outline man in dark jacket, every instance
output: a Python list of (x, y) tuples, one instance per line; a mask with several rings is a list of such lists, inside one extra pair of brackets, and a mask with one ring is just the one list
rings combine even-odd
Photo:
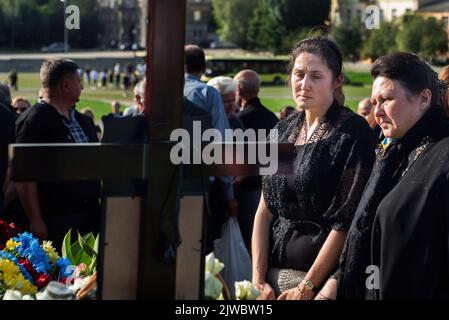
[[(258, 96), (260, 85), (260, 79), (257, 73), (252, 70), (241, 70), (234, 78), (237, 84), (236, 99), (242, 110), (236, 116), (243, 124), (246, 130), (251, 129), (255, 130), (257, 135), (257, 129), (265, 129), (268, 135), (270, 129), (272, 129), (279, 121), (275, 114), (263, 106)], [(239, 211), (238, 217), (244, 241), (249, 249), (250, 245), (254, 218), (260, 198), (261, 190), (261, 179), (258, 175), (253, 177), (237, 177), (234, 182), (235, 194), (238, 203)]]

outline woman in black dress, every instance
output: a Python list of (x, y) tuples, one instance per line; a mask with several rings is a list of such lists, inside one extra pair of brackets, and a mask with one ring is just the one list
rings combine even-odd
[(365, 120), (347, 108), (340, 105), (334, 97), (343, 83), (342, 68), (342, 57), (339, 49), (333, 42), (322, 38), (309, 38), (298, 43), (291, 54), (291, 82), (293, 97), (300, 112), (293, 115), (278, 124), (278, 138), (270, 137), (270, 141), (290, 142), (295, 144), (296, 158), (293, 165), (293, 174), (263, 177), (263, 193), (255, 218), (252, 243), (253, 273), (253, 283), (259, 289), (262, 298), (271, 299), (313, 299), (317, 291), (335, 270), (353, 216), (374, 161), (374, 135)]
[(439, 85), (436, 73), (413, 53), (395, 53), (380, 58), (371, 66), (371, 74), (374, 80), (371, 100), (375, 109), (375, 117), (386, 138), (377, 150), (377, 159), (350, 229), (340, 263), (338, 282), (337, 299), (449, 299), (449, 293), (449, 129), (449, 122), (441, 111), (439, 98), (444, 92), (444, 84)]

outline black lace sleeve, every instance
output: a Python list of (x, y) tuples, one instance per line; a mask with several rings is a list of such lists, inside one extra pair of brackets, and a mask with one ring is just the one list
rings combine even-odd
[(348, 231), (362, 194), (366, 183), (370, 175), (373, 164), (375, 160), (375, 138), (373, 132), (361, 117), (353, 116), (341, 129), (342, 136), (341, 140), (340, 155), (336, 158), (341, 157), (346, 159), (338, 185), (334, 196), (329, 207), (323, 217), (326, 219), (333, 230), (342, 231)]

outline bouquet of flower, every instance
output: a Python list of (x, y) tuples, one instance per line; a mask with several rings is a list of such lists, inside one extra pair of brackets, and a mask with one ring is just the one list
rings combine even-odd
[(0, 295), (2, 295), (8, 290), (16, 290), (24, 294), (34, 294), (39, 290), (47, 286), (50, 281), (55, 280), (65, 283), (72, 274), (76, 268), (68, 259), (60, 257), (50, 241), (44, 241), (41, 246), (38, 239), (28, 232), (24, 232), (8, 240), (0, 254)]
[[(207, 299), (212, 299), (219, 300), (230, 299), (229, 289), (227, 288), (226, 283), (220, 275), (220, 273), (225, 266), (220, 260), (215, 258), (214, 254), (213, 252), (205, 257), (205, 290), (204, 294)], [(256, 300), (260, 296), (259, 292), (250, 281), (244, 280), (246, 281), (238, 281), (234, 282), (236, 298), (238, 300)]]

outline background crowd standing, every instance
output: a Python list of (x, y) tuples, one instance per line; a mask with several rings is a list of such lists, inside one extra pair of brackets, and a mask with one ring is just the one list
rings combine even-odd
[[(256, 70), (242, 70), (233, 78), (221, 76), (212, 79), (206, 84), (200, 80), (206, 69), (205, 51), (194, 45), (185, 46), (185, 76), (183, 116), (207, 116), (209, 126), (219, 130), (225, 138), (225, 129), (279, 129), (276, 142), (291, 142), (296, 147), (292, 174), (261, 177), (239, 176), (210, 177), (209, 212), (205, 215), (207, 252), (213, 250), (214, 240), (220, 238), (221, 228), (229, 217), (237, 217), (244, 243), (252, 258), (252, 280), (264, 299), (378, 299), (401, 298), (449, 298), (449, 200), (449, 146), (448, 101), (449, 65), (441, 72), (440, 79), (424, 61), (410, 53), (397, 53), (378, 58), (371, 67), (373, 82), (372, 96), (360, 101), (357, 114), (344, 106), (342, 63), (343, 58), (339, 48), (331, 41), (324, 38), (307, 38), (293, 48), (289, 69), (292, 94), (296, 106), (285, 106), (277, 116), (263, 105), (258, 97), (261, 82)], [(145, 65), (98, 70), (88, 67), (81, 70), (73, 60), (45, 60), (40, 71), (41, 88), (38, 101), (33, 107), (25, 97), (12, 97), (8, 86), (0, 83), (0, 217), (13, 221), (44, 239), (50, 239), (59, 245), (68, 229), (74, 228), (82, 233), (99, 230), (101, 185), (99, 181), (85, 182), (40, 182), (14, 183), (10, 181), (7, 162), (7, 146), (11, 143), (98, 142), (103, 138), (103, 123), (131, 117), (143, 117), (145, 92)], [(119, 101), (111, 102), (111, 113), (97, 121), (90, 107), (79, 111), (75, 107), (85, 85), (95, 88), (122, 87), (126, 96), (133, 92), (134, 105), (123, 110)], [(380, 268), (380, 287), (366, 288), (366, 270), (370, 264)], [(12, 70), (9, 77), (11, 89), (18, 90), (18, 72)]]

